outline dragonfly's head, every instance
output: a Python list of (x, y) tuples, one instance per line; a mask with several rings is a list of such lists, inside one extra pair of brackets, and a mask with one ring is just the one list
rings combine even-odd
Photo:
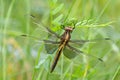
[(65, 29), (63, 30), (70, 32), (72, 32), (74, 28), (70, 27), (65, 27)]

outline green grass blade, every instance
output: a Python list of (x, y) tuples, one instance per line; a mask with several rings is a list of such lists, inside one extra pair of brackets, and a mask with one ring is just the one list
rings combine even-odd
[[(6, 49), (6, 44), (4, 42), (6, 40), (6, 36), (7, 28), (9, 24), (9, 19), (12, 12), (13, 6), (15, 2), (15, 0), (12, 0), (8, 9), (8, 11), (6, 15), (4, 29), (3, 27), (3, 44), (2, 51), (3, 63), (2, 61), (3, 65), (3, 72), (2, 70), (3, 74), (3, 80), (6, 80), (7, 76), (6, 69), (7, 69), (6, 56), (6, 52), (7, 54)], [(3, 2), (3, 4), (4, 4), (4, 3)]]

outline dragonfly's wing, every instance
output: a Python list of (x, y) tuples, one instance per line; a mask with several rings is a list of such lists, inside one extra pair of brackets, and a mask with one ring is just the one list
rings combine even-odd
[(37, 18), (35, 16), (31, 15), (31, 19), (32, 18), (34, 22), (33, 23), (43, 30), (44, 30), (48, 33), (55, 36), (56, 38), (60, 38), (60, 36), (49, 28), (49, 27), (42, 23), (42, 21), (40, 21), (38, 22)]
[[(31, 25), (28, 33), (22, 33), (21, 35), (25, 37), (27, 37), (29, 37), (25, 39), (30, 39), (28, 40), (33, 39), (35, 38), (35, 40), (32, 40), (29, 42), (35, 44), (37, 42), (35, 41), (40, 42), (49, 38), (49, 40), (51, 40), (58, 41), (60, 37), (59, 36), (56, 32), (52, 31), (49, 26), (44, 25), (41, 21), (37, 20), (36, 16), (35, 18), (32, 16), (30, 16), (32, 19)], [(28, 36), (26, 36), (26, 35), (27, 35)], [(32, 35), (32, 38), (31, 37)]]
[[(75, 57), (75, 55), (79, 54), (78, 55), (82, 54), (80, 55), (84, 55), (90, 57), (90, 56), (95, 58), (100, 61), (104, 61), (102, 59), (96, 56), (88, 54), (85, 54), (84, 52), (73, 47), (68, 44), (67, 47), (73, 52), (75, 53), (73, 54), (76, 54), (72, 56), (74, 57), (70, 57), (73, 58)], [(66, 57), (70, 58), (69, 56), (71, 54), (68, 55), (67, 53)]]
[(52, 54), (57, 50), (59, 42), (50, 41), (48, 40), (44, 40), (45, 46), (44, 44), (45, 48), (45, 49), (48, 54)]
[(88, 42), (92, 42), (89, 40), (70, 40), (69, 43), (72, 44), (70, 43), (79, 44), (84, 44)]
[(71, 59), (75, 57), (77, 55), (75, 51), (71, 49), (67, 46), (63, 49), (63, 53), (67, 58)]
[(91, 43), (94, 42), (106, 40), (110, 40), (110, 38), (102, 38), (104, 39), (99, 39), (87, 40), (72, 40), (68, 41), (71, 43), (82, 44), (89, 42)]
[[(57, 34), (48, 27), (44, 26), (44, 24), (40, 23), (40, 24), (36, 22), (35, 22), (31, 25), (35, 26), (37, 27), (31, 27), (30, 31), (31, 29), (31, 33), (29, 34), (25, 34), (27, 33), (20, 34), (23, 36), (28, 38), (25, 39), (28, 39), (30, 43), (30, 45), (34, 48), (38, 48), (44, 43), (45, 44), (44, 47), (47, 53), (52, 53), (56, 50), (57, 46), (58, 48), (57, 43), (60, 43), (56, 41), (59, 41), (59, 35)], [(52, 45), (52, 44), (56, 44), (57, 45)], [(49, 39), (49, 40), (46, 39), (50, 38)]]
[(86, 45), (90, 44), (94, 44), (104, 42), (107, 40), (110, 40), (110, 38), (105, 38), (101, 39), (97, 38), (99, 39), (86, 40), (71, 40), (70, 39), (69, 44), (75, 47), (78, 47), (79, 48), (84, 46), (84, 44), (88, 44)]
[(33, 45), (36, 45), (37, 43), (38, 46), (42, 44), (40, 43), (43, 43), (46, 51), (48, 54), (52, 54), (53, 53), (57, 50), (58, 46), (60, 43), (60, 42), (49, 40), (41, 40), (37, 37), (28, 35), (20, 35), (24, 37), (29, 37), (30, 39), (28, 40), (33, 39), (32, 42), (35, 41), (37, 42)]
[[(40, 23), (40, 24), (36, 22), (34, 22), (38, 27), (38, 29), (36, 29), (37, 31), (38, 32), (34, 31), (35, 36), (36, 35), (41, 36), (40, 39), (42, 39), (44, 41), (44, 45), (45, 49), (48, 54), (52, 54), (57, 50), (58, 46), (58, 44), (61, 42), (57, 42), (59, 39), (60, 38), (58, 34), (57, 34), (48, 27), (46, 26), (41, 22)], [(47, 40), (45, 39), (49, 38), (49, 40)], [(42, 31), (42, 32), (41, 33), (41, 31)], [(53, 40), (54, 40), (54, 41), (53, 42)]]
[(49, 44), (54, 44), (52, 45), (56, 44), (60, 44), (60, 40), (59, 42), (50, 40), (44, 40), (43, 39), (44, 43)]

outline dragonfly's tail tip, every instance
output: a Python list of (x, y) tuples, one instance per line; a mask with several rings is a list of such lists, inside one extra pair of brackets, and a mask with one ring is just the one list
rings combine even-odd
[(50, 73), (54, 72), (52, 71), (54, 70), (50, 70)]

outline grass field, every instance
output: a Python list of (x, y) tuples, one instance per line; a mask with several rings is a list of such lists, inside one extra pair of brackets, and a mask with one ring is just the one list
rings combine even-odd
[[(0, 56), (0, 80), (120, 80), (120, 0), (0, 0)], [(66, 57), (62, 54), (54, 71), (50, 74), (50, 67), (55, 55), (56, 51), (52, 54), (48, 54), (45, 48), (45, 44), (40, 40), (49, 39), (57, 41), (59, 40), (54, 36), (49, 35), (46, 31), (44, 25), (47, 26), (59, 35), (63, 33), (64, 29), (61, 29), (61, 25), (68, 26), (73, 26), (73, 22), (77, 24), (75, 28), (71, 35), (71, 39), (84, 40), (90, 40), (99, 39), (95, 41), (83, 44), (76, 44), (78, 45), (71, 44), (78, 49), (83, 51), (85, 55), (77, 55), (74, 59), (70, 59)], [(24, 37), (20, 35), (24, 35), (22, 34), (33, 36), (31, 37)], [(111, 40), (102, 40), (105, 38), (109, 38)], [(98, 60), (100, 57), (103, 61)], [(45, 24), (43, 25), (41, 23), (41, 22)], [(32, 37), (36, 37), (38, 39), (34, 38)]]

